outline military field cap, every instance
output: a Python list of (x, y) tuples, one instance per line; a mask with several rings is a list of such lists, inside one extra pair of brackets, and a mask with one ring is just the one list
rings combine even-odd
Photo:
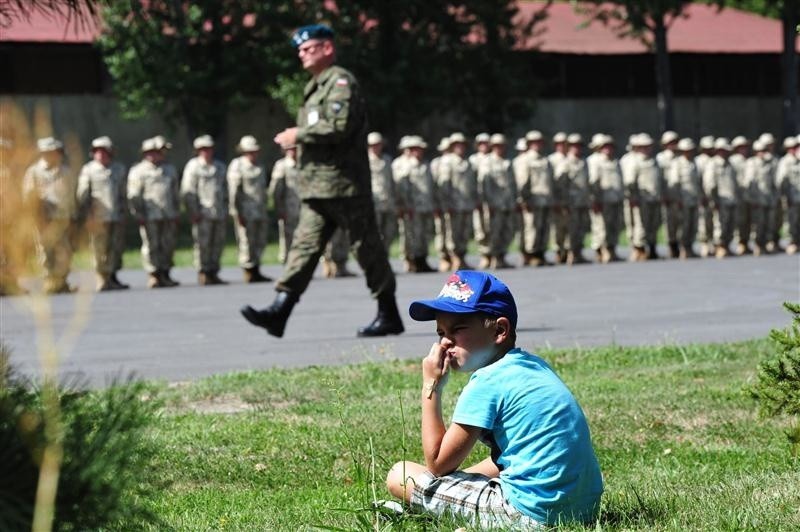
[(607, 145), (614, 144), (614, 140), (613, 136), (607, 134), (603, 134), (599, 141), (598, 146), (602, 147)]
[(768, 133), (763, 133), (760, 135), (758, 140), (762, 141), (765, 145), (775, 144), (775, 138), (772, 134), (767, 132)]
[(766, 145), (761, 140), (757, 139), (753, 143), (752, 147), (755, 152), (763, 151), (766, 149)]
[(43, 153), (52, 151), (61, 150), (63, 149), (63, 143), (53, 137), (45, 137), (37, 140), (37, 147), (38, 151)]
[(731, 146), (732, 148), (736, 148), (742, 146), (747, 146), (749, 143), (746, 137), (740, 135), (735, 137), (734, 137), (731, 142)]
[(164, 150), (164, 149), (168, 150), (172, 148), (172, 144), (167, 141), (165, 137), (161, 135), (158, 135), (152, 138), (155, 146), (154, 150), (155, 149), (160, 150)]
[(576, 133), (571, 133), (573, 134), (568, 135), (565, 141), (569, 144), (583, 144), (583, 138), (580, 134)]
[(412, 148), (419, 148), (423, 149), (427, 148), (427, 145), (421, 136), (415, 135), (411, 135), (404, 137), (405, 143), (404, 147), (401, 139), (401, 149)]
[(490, 140), (490, 144), (493, 145), (504, 145), (507, 143), (506, 138), (503, 134), (499, 133), (496, 133), (491, 135)]
[(332, 40), (334, 37), (334, 31), (329, 27), (322, 24), (316, 24), (312, 25), (309, 25), (298, 28), (292, 36), (292, 43), (295, 48), (310, 40), (316, 39), (325, 40)]
[(244, 135), (240, 140), (237, 146), (237, 150), (241, 153), (255, 152), (260, 150), (261, 148), (257, 140), (254, 136), (250, 135)]
[(714, 147), (715, 139), (713, 136), (707, 135), (709, 136), (703, 136), (700, 140), (699, 142), (700, 148), (705, 149), (711, 149)]
[(528, 132), (527, 132), (525, 136), (526, 141), (531, 142), (540, 141), (544, 138), (541, 132), (537, 130), (532, 130)]
[(435, 299), (419, 300), (412, 302), (409, 308), (409, 316), (416, 321), (427, 321), (436, 320), (436, 312), (444, 312), (462, 314), (481, 312), (496, 317), (506, 317), (510, 322), (512, 327), (516, 329), (517, 321), (517, 308), (513, 297), (507, 286), (501, 281), (487, 272), (458, 270), (450, 276)]
[(796, 137), (786, 137), (783, 142), (783, 147), (787, 149), (794, 148), (798, 145), (798, 142)]
[(477, 144), (484, 143), (488, 143), (490, 140), (490, 135), (487, 133), (480, 133), (475, 137), (474, 142)]
[(567, 138), (567, 134), (563, 132), (557, 132), (553, 137), (552, 141), (555, 143), (561, 143), (566, 142)]
[(209, 135), (202, 135), (194, 139), (193, 144), (193, 149), (211, 148), (215, 147), (214, 146), (214, 142), (213, 138)]
[(468, 142), (466, 137), (463, 133), (459, 132), (454, 132), (449, 136), (449, 140), (451, 144), (456, 143), (464, 143)]
[(142, 141), (141, 148), (141, 152), (145, 153), (145, 152), (157, 150), (156, 143), (154, 138), (149, 138)]
[(403, 150), (407, 148), (408, 146), (408, 142), (409, 136), (405, 135), (400, 138), (400, 139), (398, 143), (398, 148), (399, 150)]
[(589, 144), (589, 147), (593, 149), (599, 147), (601, 144), (602, 139), (604, 138), (604, 134), (602, 133), (595, 133), (592, 137)]
[(678, 142), (677, 147), (677, 151), (690, 151), (695, 149), (695, 144), (691, 138), (683, 138)]
[(383, 138), (381, 133), (373, 131), (368, 134), (367, 139), (367, 144), (370, 145), (374, 145), (379, 144), (383, 142)]
[(526, 151), (527, 149), (527, 143), (524, 138), (525, 137), (520, 137), (522, 138), (517, 139), (515, 146), (516, 151)]
[(715, 140), (714, 144), (714, 148), (724, 150), (731, 151), (732, 149), (731, 145), (729, 143), (728, 139), (724, 137), (720, 137)]
[(107, 136), (102, 136), (96, 138), (92, 140), (91, 145), (91, 150), (100, 149), (104, 149), (108, 151), (113, 151), (113, 144), (111, 139)]
[(641, 147), (646, 146), (650, 146), (653, 144), (653, 140), (651, 136), (646, 133), (639, 133), (641, 134), (634, 135), (630, 142), (631, 146)]
[(437, 151), (442, 152), (443, 152), (449, 149), (451, 145), (451, 142), (449, 137), (445, 137), (441, 138), (437, 146)]
[(674, 131), (668, 130), (663, 133), (661, 137), (661, 144), (664, 145), (671, 143), (679, 139), (679, 135)]

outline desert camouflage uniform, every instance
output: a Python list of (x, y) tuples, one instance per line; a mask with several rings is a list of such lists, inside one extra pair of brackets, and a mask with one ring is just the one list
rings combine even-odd
[(386, 153), (379, 157), (369, 151), (369, 159), (372, 181), (372, 191), (378, 225), (387, 253), (397, 234), (397, 215), (395, 187), (394, 178), (392, 172), (392, 160)]
[(705, 194), (708, 199), (714, 215), (714, 242), (716, 246), (723, 248), (727, 251), (733, 238), (737, 200), (737, 185), (734, 170), (726, 158), (719, 155), (714, 155), (707, 165), (703, 177), (703, 185)]
[(479, 242), (479, 251), (482, 255), (491, 257), (491, 263), (496, 267), (502, 267), (506, 265), (505, 256), (514, 236), (516, 224), (517, 204), (517, 196), (516, 183), (510, 161), (494, 153), (490, 153), (481, 163), (478, 170), (478, 189), (484, 226), (487, 236), (484, 242)]
[(127, 208), (127, 175), (125, 167), (117, 162), (113, 162), (107, 167), (97, 161), (93, 160), (83, 166), (78, 178), (77, 193), (78, 208), (86, 217), (91, 239), (97, 273), (108, 277), (121, 269), (121, 258), (124, 248), (125, 232), (124, 221)]
[[(635, 161), (637, 154), (629, 144), (629, 149), (622, 155), (618, 158), (621, 173), (624, 181), (624, 176), (630, 172), (632, 166), (636, 164)], [(634, 221), (633, 208), (629, 199), (626, 197), (623, 208), (624, 224), (627, 235), (633, 235), (634, 231)]]
[(75, 223), (76, 209), (75, 195), (76, 183), (67, 166), (63, 164), (58, 167), (48, 167), (44, 159), (40, 159), (28, 168), (23, 179), (23, 195), (26, 201), (36, 206), (38, 214), (38, 247), (47, 276), (46, 283), (49, 288), (59, 288), (65, 286), (70, 270), (73, 251), (72, 237)]
[[(784, 215), (784, 211), (780, 195), (774, 190), (773, 190), (769, 207), (767, 214), (767, 237), (768, 245), (773, 246), (777, 249), (780, 237), (780, 232), (783, 225)], [(765, 152), (765, 160), (770, 169), (773, 184), (777, 182), (776, 177), (779, 161), (772, 152)]]
[(751, 233), (754, 237), (757, 252), (765, 251), (768, 242), (769, 220), (771, 209), (775, 202), (776, 189), (772, 165), (766, 156), (757, 154), (746, 160), (740, 204), (745, 203), (747, 207), (738, 211), (744, 214), (745, 219), (740, 221), (739, 229), (740, 241), (746, 244)]
[(412, 261), (427, 257), (429, 244), (433, 227), (433, 215), (437, 209), (437, 191), (428, 166), (425, 162), (406, 155), (402, 155), (393, 161), (392, 166), (396, 187), (398, 209), (402, 212), (400, 233), (401, 239), (401, 249), (405, 260)]
[(592, 248), (598, 251), (604, 248), (613, 254), (618, 242), (619, 236), (623, 223), (623, 208), (624, 190), (620, 166), (617, 160), (609, 157), (605, 153), (598, 152), (587, 164), (592, 201), (591, 223), (592, 237)]
[(140, 234), (142, 241), (141, 254), (144, 269), (149, 273), (167, 272), (173, 267), (173, 257), (176, 244), (177, 223), (179, 214), (180, 183), (175, 166), (166, 162), (157, 165), (147, 159), (135, 164), (129, 171), (128, 180), (127, 197), (132, 216), (137, 220), (140, 226)]
[(229, 211), (233, 220), (235, 233), (238, 246), (238, 262), (240, 267), (246, 270), (257, 268), (261, 263), (261, 256), (266, 245), (268, 232), (267, 199), (267, 192), (269, 185), (269, 180), (263, 166), (252, 162), (248, 157), (243, 155), (232, 160), (227, 169), (227, 181), (229, 205)]
[(631, 245), (635, 248), (649, 248), (650, 253), (654, 256), (658, 230), (661, 224), (661, 207), (663, 184), (661, 168), (654, 158), (637, 152), (623, 173), (623, 179), (632, 212), (633, 231), (630, 235)]
[[(662, 199), (664, 206), (663, 211), (663, 219), (665, 223), (666, 234), (669, 245), (672, 249), (678, 245), (681, 222), (681, 215), (682, 209), (678, 204), (674, 202), (672, 196), (665, 191), (664, 195)], [(666, 182), (666, 177), (673, 162), (677, 159), (677, 154), (672, 150), (667, 148), (657, 153), (655, 158), (664, 179), (663, 183), (665, 190), (668, 188)]]
[(698, 220), (699, 208), (704, 196), (701, 177), (694, 160), (681, 156), (677, 156), (672, 161), (665, 177), (667, 189), (666, 193), (669, 201), (680, 210), (677, 218), (678, 228), (676, 236), (678, 242), (682, 249), (683, 256), (694, 256), (693, 246), (698, 230)]
[(791, 251), (796, 252), (798, 246), (800, 246), (800, 160), (796, 154), (788, 153), (780, 160), (776, 177), (776, 184), (779, 194), (785, 198), (787, 207), (787, 214), (788, 230), (790, 241)]
[[(479, 246), (482, 245), (484, 246), (488, 245), (488, 237), (487, 232), (484, 226), (485, 218), (480, 210), (475, 210), (473, 213), (473, 238)], [(467, 159), (476, 177), (479, 170), (480, 165), (487, 160), (491, 152), (484, 153), (478, 152), (470, 154)], [(513, 222), (518, 226), (518, 221), (516, 220)]]
[[(704, 193), (702, 201), (698, 214), (698, 229), (697, 240), (704, 246), (712, 245), (713, 239), (713, 211)], [(713, 156), (705, 153), (699, 153), (694, 160), (695, 164), (702, 183), (706, 167)]]
[[(750, 195), (751, 197), (750, 186), (747, 180), (746, 171), (746, 167), (748, 164), (748, 158), (744, 155), (735, 151), (729, 156), (728, 161), (733, 169), (737, 187), (737, 198), (739, 198), (735, 215), (735, 227), (738, 234), (738, 243), (740, 248), (747, 248), (750, 239), (752, 223), (754, 215), (751, 208)], [(755, 216), (759, 216), (756, 212)]]
[(473, 213), (478, 205), (478, 188), (476, 174), (467, 160), (454, 153), (448, 153), (442, 157), (439, 169), (439, 177), (437, 181), (438, 194), (441, 202), (442, 215), (445, 221), (446, 233), (446, 246), (448, 257), (463, 259), (466, 254), (469, 241), (472, 235)]
[(568, 249), (566, 242), (569, 232), (569, 183), (563, 174), (556, 176), (555, 169), (561, 166), (566, 158), (566, 154), (556, 150), (547, 157), (553, 172), (553, 203), (551, 211), (551, 223), (553, 230), (553, 237), (555, 244), (557, 257), (559, 262), (566, 260), (566, 256)]
[(550, 214), (553, 198), (553, 181), (552, 170), (548, 159), (533, 149), (529, 149), (516, 169), (523, 173), (515, 176), (519, 198), (523, 206), (524, 239), (521, 243), (522, 252), (528, 256), (543, 259), (547, 248), (549, 235)]
[(226, 176), (226, 164), (214, 159), (209, 165), (202, 157), (198, 156), (189, 160), (184, 169), (181, 187), (183, 201), (192, 224), (192, 232), (194, 243), (194, 265), (199, 272), (216, 273), (221, 269), (220, 261), (225, 241), (228, 212), (228, 188)]
[[(434, 214), (433, 221), (434, 246), (435, 252), (439, 254), (441, 268), (444, 272), (444, 266), (447, 266), (447, 271), (451, 267), (450, 263), (451, 259), (448, 249), (448, 240), (450, 240), (448, 233), (448, 226), (443, 212), (439, 212)], [(441, 162), (449, 153), (443, 153), (431, 159), (429, 166), (434, 185), (438, 189), (440, 182), (440, 176)]]
[(589, 208), (591, 201), (588, 172), (586, 161), (582, 158), (568, 153), (553, 171), (556, 181), (561, 183), (564, 188), (566, 208), (568, 216), (568, 249), (579, 262), (583, 256), (577, 257), (581, 252), (586, 234), (590, 226)]
[(279, 237), (279, 246), (278, 261), (285, 263), (299, 219), (301, 205), (301, 201), (298, 190), (299, 171), (295, 160), (288, 157), (284, 157), (276, 162), (273, 167), (270, 188), (278, 219)]

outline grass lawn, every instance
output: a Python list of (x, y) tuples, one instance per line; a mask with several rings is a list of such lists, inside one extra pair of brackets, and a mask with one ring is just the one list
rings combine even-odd
[[(372, 500), (388, 498), (383, 483), (388, 467), (399, 459), (421, 460), (419, 425), (420, 368), (417, 362), (385, 361), (353, 366), (241, 373), (210, 378), (190, 384), (153, 384), (153, 393), (165, 403), (154, 432), (160, 448), (158, 466), (169, 486), (152, 504), (168, 525), (180, 530), (305, 530), (318, 527), (352, 530), (454, 530), (458, 523), (407, 516), (374, 524), (376, 517), (369, 509)], [(580, 401), (587, 415), (607, 486), (600, 521), (586, 528), (574, 525), (562, 529), (730, 530), (735, 529), (800, 530), (800, 461), (790, 455), (782, 421), (758, 419), (755, 404), (741, 390), (754, 376), (757, 363), (774, 348), (766, 339), (733, 344), (679, 347), (574, 349), (538, 352), (552, 364)], [(449, 417), (457, 395), (468, 376), (455, 375), (445, 393), (445, 418)], [(469, 460), (474, 463), (488, 455), (480, 444)]]

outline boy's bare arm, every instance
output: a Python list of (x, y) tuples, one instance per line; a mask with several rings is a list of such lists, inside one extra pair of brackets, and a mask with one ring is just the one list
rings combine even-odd
[(455, 423), (446, 429), (443, 418), (441, 404), (441, 393), (449, 377), (449, 359), (443, 346), (437, 343), (432, 346), (430, 353), (423, 361), (422, 422), (421, 430), (422, 436), (422, 444), (426, 467), (433, 475), (440, 476), (452, 472), (465, 460), (481, 433), (480, 428)]

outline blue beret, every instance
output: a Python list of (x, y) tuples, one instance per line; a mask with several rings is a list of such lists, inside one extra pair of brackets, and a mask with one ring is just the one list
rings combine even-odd
[(292, 45), (296, 48), (305, 42), (312, 39), (334, 39), (334, 32), (330, 27), (320, 24), (315, 24), (313, 25), (309, 25), (298, 28), (292, 37)]

